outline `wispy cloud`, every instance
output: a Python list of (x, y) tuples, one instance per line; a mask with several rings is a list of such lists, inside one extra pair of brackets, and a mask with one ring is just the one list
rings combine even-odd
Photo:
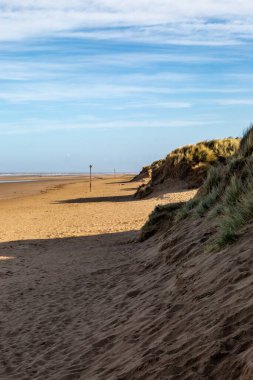
[[(87, 72), (92, 73), (97, 73), (97, 70), (100, 69), (100, 78), (105, 71), (110, 78), (109, 69), (117, 68), (126, 69), (134, 68), (137, 72), (134, 79), (134, 73), (131, 74), (133, 80), (144, 81), (148, 79), (178, 81), (191, 79), (193, 76), (185, 73), (171, 72), (165, 72), (153, 73), (148, 75), (140, 72), (144, 62), (147, 68), (150, 65), (172, 63), (183, 63), (203, 64), (213, 62), (220, 62), (218, 57), (217, 59), (210, 57), (210, 59), (203, 57), (186, 56), (161, 54), (126, 54), (105, 54), (76, 57), (73, 63), (73, 58), (65, 57), (60, 59), (54, 56), (54, 62), (42, 62), (31, 58), (27, 59), (15, 59), (7, 58), (0, 60), (0, 80), (7, 80), (26, 81), (36, 79), (40, 81), (50, 79), (58, 79), (62, 77), (75, 76), (79, 78), (88, 78)], [(129, 79), (125, 74), (121, 74), (121, 80), (126, 79), (129, 84)]]
[(253, 104), (253, 99), (221, 99), (218, 103), (223, 106), (252, 106)]
[[(84, 72), (80, 69), (67, 66), (65, 68), (57, 65), (49, 65), (34, 67), (28, 63), (26, 68), (18, 64), (9, 65), (0, 61), (0, 101), (13, 104), (51, 102), (55, 103), (72, 102), (101, 106), (103, 101), (110, 101), (109, 109), (131, 109), (146, 108), (146, 110), (157, 108), (172, 109), (191, 108), (193, 101), (188, 99), (194, 98), (194, 103), (202, 104), (203, 101), (221, 105), (244, 104), (251, 104), (246, 95), (252, 92), (250, 83), (243, 84), (239, 81), (231, 87), (230, 83), (224, 83), (219, 87), (212, 83), (199, 87), (195, 84), (204, 82), (206, 77), (200, 74), (185, 74), (169, 72), (160, 72), (151, 74), (125, 73), (116, 76), (112, 73), (100, 73)], [(245, 94), (243, 99), (217, 99), (218, 94)], [(209, 96), (207, 100), (201, 99), (200, 94)], [(216, 83), (224, 77), (217, 75)]]
[(153, 2), (146, 0), (133, 1), (103, 0), (95, 0), (88, 2), (77, 0), (68, 1), (64, 0), (51, 1), (47, 0), (0, 0), (0, 41), (12, 41), (37, 37), (60, 36), (75, 36), (81, 38), (142, 40), (147, 42), (195, 44), (208, 45), (221, 45), (241, 43), (244, 38), (252, 38), (253, 34), (252, 20), (253, 14), (253, 5), (247, 0), (236, 1), (232, 0), (194, 0), (190, 2), (186, 0), (177, 1), (171, 0), (157, 0)]
[(114, 69), (125, 71), (133, 70), (137, 73), (131, 72), (131, 78), (121, 72), (120, 80), (128, 83), (132, 81), (144, 82), (159, 81), (168, 81), (172, 82), (179, 81), (188, 81), (193, 79), (193, 75), (169, 70), (157, 73), (142, 74), (144, 63), (146, 70), (157, 65), (181, 64), (199, 65), (226, 62), (227, 58), (196, 55), (156, 53), (127, 53), (95, 54), (85, 55), (75, 51), (75, 56), (54, 56), (51, 60), (40, 57), (40, 59), (32, 57), (26, 58), (15, 56), (8, 56), (0, 58), (0, 81), (30, 81), (35, 80), (40, 82), (45, 81), (55, 81), (60, 79), (73, 78), (78, 77), (78, 82), (83, 81), (91, 81), (92, 73), (94, 73), (93, 81), (97, 78), (107, 77), (107, 82)]
[[(3, 101), (12, 103), (33, 102), (48, 102), (52, 101), (56, 102), (71, 101), (81, 101), (94, 99), (98, 100), (105, 99), (118, 99), (133, 96), (137, 96), (141, 95), (144, 100), (147, 95), (158, 94), (156, 95), (169, 94), (172, 92), (165, 87), (158, 86), (141, 85), (140, 83), (129, 85), (122, 83), (117, 85), (111, 84), (93, 84), (91, 87), (90, 83), (72, 84), (61, 84), (41, 83), (37, 85), (31, 84), (25, 84), (17, 86), (6, 86), (6, 89), (2, 88), (0, 90), (0, 100)], [(172, 109), (173, 103), (176, 107), (177, 102), (174, 102), (170, 104)]]
[(189, 119), (191, 120), (184, 119), (152, 120), (135, 121), (117, 120), (106, 121), (98, 120), (94, 120), (84, 120), (82, 123), (69, 123), (47, 122), (49, 121), (40, 122), (28, 120), (18, 124), (0, 124), (0, 135), (11, 135), (41, 133), (46, 133), (52, 131), (74, 130), (97, 129), (109, 129), (142, 128), (146, 129), (153, 128), (168, 128), (191, 127), (191, 128), (217, 125), (221, 123), (221, 121), (214, 118), (209, 120), (205, 119)]
[(120, 106), (112, 106), (112, 109), (118, 110), (135, 109), (143, 109), (141, 108), (148, 109), (154, 109), (158, 108), (171, 109), (179, 109), (190, 108), (193, 106), (190, 102), (162, 101), (153, 100), (148, 102), (144, 101), (140, 103), (136, 102), (132, 103), (126, 103)]

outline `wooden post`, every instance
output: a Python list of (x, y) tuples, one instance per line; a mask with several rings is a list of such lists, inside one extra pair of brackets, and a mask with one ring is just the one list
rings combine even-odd
[(92, 169), (92, 165), (88, 166), (90, 167), (90, 193), (92, 189), (92, 177), (91, 173)]

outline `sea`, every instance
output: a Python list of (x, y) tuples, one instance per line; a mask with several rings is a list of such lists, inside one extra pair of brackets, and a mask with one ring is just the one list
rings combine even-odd
[[(34, 173), (28, 172), (30, 173), (24, 172), (8, 172), (4, 173), (0, 173), (0, 184), (12, 183), (16, 183), (33, 182), (39, 181), (39, 177), (44, 177), (65, 176), (82, 176), (80, 175), (87, 176), (91, 174), (87, 172), (49, 172), (51, 173), (45, 172), (32, 172)], [(91, 175), (111, 175), (116, 174), (115, 172), (95, 172)], [(123, 175), (130, 174), (125, 172), (120, 172), (116, 175)], [(15, 177), (27, 177), (25, 178), (17, 178)], [(5, 177), (2, 180), (1, 177)], [(33, 179), (32, 177), (37, 177)], [(8, 179), (5, 178), (8, 177)]]
[[(44, 177), (65, 176), (71, 176), (84, 175), (88, 175), (88, 173), (63, 173), (53, 172), (49, 173), (37, 172), (31, 173), (30, 171), (29, 173), (25, 172), (9, 172), (5, 173), (0, 173), (0, 184), (13, 183), (19, 183), (32, 182), (39, 181), (39, 177)], [(38, 177), (35, 179), (18, 179), (15, 177)], [(5, 177), (2, 180), (1, 177)], [(8, 177), (8, 179), (5, 178)]]

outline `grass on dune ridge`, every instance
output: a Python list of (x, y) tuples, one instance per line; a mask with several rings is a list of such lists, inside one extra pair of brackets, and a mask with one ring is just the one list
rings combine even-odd
[(236, 138), (216, 139), (218, 140), (204, 141), (200, 142), (194, 145), (187, 145), (174, 150), (168, 154), (166, 158), (155, 162), (148, 167), (142, 168), (150, 171), (151, 175), (150, 181), (146, 184), (139, 187), (135, 197), (142, 198), (152, 193), (154, 186), (164, 183), (167, 178), (175, 178), (186, 181), (190, 187), (198, 187), (202, 184), (206, 177), (209, 167), (215, 164), (217, 161), (222, 162), (228, 157), (233, 156), (238, 151), (240, 140)]
[[(155, 231), (156, 229), (154, 225), (157, 219), (161, 225), (161, 217), (164, 222), (167, 217), (173, 224), (178, 223), (182, 220), (190, 217), (199, 218), (205, 218), (206, 221), (214, 220), (217, 226), (216, 233), (208, 247), (211, 250), (221, 248), (236, 241), (241, 228), (253, 218), (253, 124), (245, 132), (241, 140), (238, 140), (238, 149), (232, 154), (227, 156), (225, 160), (218, 160), (209, 168), (206, 180), (198, 192), (197, 196), (188, 202), (178, 205), (175, 207), (160, 206), (153, 211), (142, 231), (141, 236), (144, 240), (149, 234), (150, 230)], [(226, 152), (229, 148), (231, 153), (234, 151), (225, 143), (224, 147), (219, 143), (219, 150)], [(158, 214), (161, 215), (160, 219)]]
[(194, 145), (188, 145), (177, 149), (171, 152), (166, 158), (166, 159), (171, 161), (174, 166), (178, 165), (182, 162), (186, 163), (186, 162), (194, 166), (195, 165), (207, 163), (213, 163), (220, 159), (223, 159), (236, 153), (239, 145), (239, 139), (231, 138), (227, 138), (225, 139), (220, 139), (208, 141), (203, 141), (198, 143)]

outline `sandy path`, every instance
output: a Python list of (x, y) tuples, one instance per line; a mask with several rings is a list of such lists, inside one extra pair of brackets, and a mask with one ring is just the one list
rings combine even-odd
[[(193, 195), (193, 192), (181, 192), (168, 195), (163, 199), (150, 199), (142, 201), (133, 201), (130, 197), (134, 190), (134, 184), (124, 183), (125, 178), (104, 178), (95, 180), (91, 199), (88, 189), (88, 184), (79, 181), (54, 188), (43, 193), (1, 201), (0, 231), (2, 243), (0, 245), (0, 281), (1, 285), (0, 304), (0, 330), (1, 334), (0, 349), (0, 380), (27, 380), (120, 379), (116, 376), (117, 356), (113, 358), (113, 367), (107, 357), (103, 365), (98, 364), (97, 357), (110, 349), (117, 340), (116, 335), (118, 330), (127, 323), (138, 309), (135, 298), (140, 292), (138, 279), (146, 269), (145, 263), (139, 259), (138, 252), (140, 244), (135, 242), (136, 233), (156, 204), (182, 200)], [(118, 349), (125, 353), (130, 369), (135, 346), (134, 337), (124, 348), (124, 342)], [(146, 306), (143, 321), (146, 317), (150, 306)], [(124, 351), (131, 347), (130, 356)]]
[(97, 349), (103, 345), (103, 334), (107, 334), (109, 322), (113, 328), (117, 326), (127, 317), (118, 313), (117, 296), (120, 300), (123, 294), (128, 292), (137, 273), (135, 266), (129, 265), (135, 258), (132, 254), (131, 244), (126, 244), (132, 238), (132, 234), (123, 234), (70, 239), (66, 239), (47, 241), (29, 241), (1, 247), (1, 254), (16, 257), (12, 260), (2, 262), (0, 275), (1, 287), (1, 309), (0, 314), (1, 344), (0, 379), (74, 379), (91, 365), (91, 355), (95, 359)]

